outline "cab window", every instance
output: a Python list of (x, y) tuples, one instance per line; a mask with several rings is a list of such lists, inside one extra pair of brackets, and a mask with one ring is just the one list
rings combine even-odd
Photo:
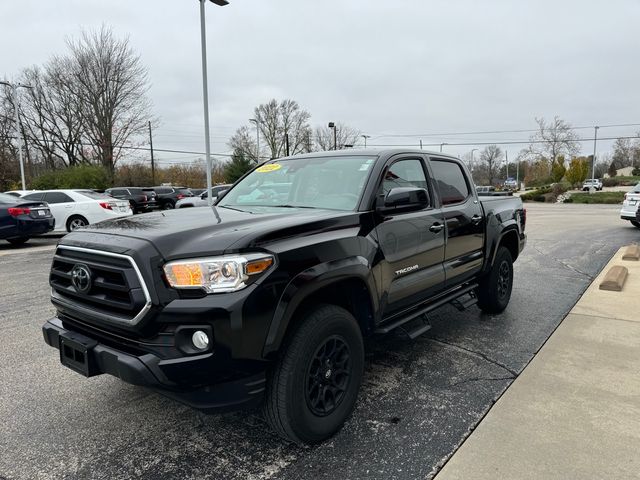
[(430, 163), (433, 172), (434, 180), (440, 195), (441, 201), (443, 206), (461, 203), (465, 201), (470, 196), (470, 189), (465, 175), (460, 166), (455, 162), (437, 159), (432, 159)]

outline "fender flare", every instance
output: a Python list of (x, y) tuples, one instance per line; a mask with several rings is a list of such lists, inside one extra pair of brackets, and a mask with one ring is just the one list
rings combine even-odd
[(372, 295), (376, 288), (369, 263), (363, 256), (356, 256), (337, 260), (318, 264), (299, 273), (287, 284), (279, 300), (270, 325), (263, 349), (263, 357), (278, 350), (283, 340), (289, 325), (297, 308), (311, 295), (319, 290), (336, 282), (349, 279), (357, 279), (363, 281), (367, 287), (369, 300), (374, 313), (378, 310), (378, 303), (375, 295)]

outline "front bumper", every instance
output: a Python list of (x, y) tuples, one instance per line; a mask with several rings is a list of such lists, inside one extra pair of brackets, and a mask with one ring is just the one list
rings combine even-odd
[[(206, 365), (215, 353), (164, 360), (150, 353), (135, 355), (106, 345), (79, 333), (65, 329), (60, 319), (52, 318), (43, 325), (44, 340), (49, 345), (60, 350), (61, 361), (67, 366), (88, 377), (105, 373), (115, 376), (128, 383), (151, 388), (166, 396), (197, 409), (215, 411), (226, 410), (256, 405), (260, 402), (263, 396), (266, 381), (264, 372), (241, 378), (211, 385), (192, 387), (176, 384), (170, 377), (183, 368), (189, 370), (197, 368), (199, 363)], [(70, 347), (61, 349), (61, 342), (66, 342), (71, 345), (79, 345), (83, 352)]]

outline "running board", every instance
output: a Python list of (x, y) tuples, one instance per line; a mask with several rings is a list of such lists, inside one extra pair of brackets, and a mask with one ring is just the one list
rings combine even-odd
[[(470, 307), (478, 301), (472, 292), (477, 288), (478, 284), (472, 284), (455, 291), (441, 298), (437, 301), (424, 307), (415, 310), (390, 323), (379, 326), (374, 332), (377, 334), (386, 334), (404, 325), (409, 322), (434, 310), (446, 304), (451, 303), (455, 300), (466, 294), (472, 294), (473, 301), (469, 300), (460, 303), (460, 305), (465, 305), (468, 303)], [(414, 331), (424, 330), (414, 336), (408, 334), (412, 332), (406, 332), (412, 339), (425, 332), (430, 328), (430, 324), (417, 329)]]

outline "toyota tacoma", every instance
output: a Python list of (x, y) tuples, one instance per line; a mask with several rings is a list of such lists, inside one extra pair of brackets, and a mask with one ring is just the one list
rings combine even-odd
[(421, 151), (389, 150), (379, 152), (350, 150), (339, 152), (313, 153), (269, 161), (256, 167), (235, 183), (213, 207), (202, 207), (102, 222), (70, 233), (58, 243), (49, 278), (56, 315), (42, 326), (46, 343), (59, 350), (60, 363), (87, 377), (107, 373), (135, 385), (145, 386), (200, 410), (212, 411), (261, 404), (268, 424), (282, 437), (301, 444), (319, 443), (339, 430), (354, 408), (363, 376), (365, 354), (362, 338), (396, 332), (412, 339), (430, 329), (425, 315), (449, 302), (462, 310), (476, 304), (484, 312), (499, 313), (507, 307), (513, 286), (513, 263), (524, 248), (526, 215), (519, 197), (479, 198), (467, 168), (456, 157)]

